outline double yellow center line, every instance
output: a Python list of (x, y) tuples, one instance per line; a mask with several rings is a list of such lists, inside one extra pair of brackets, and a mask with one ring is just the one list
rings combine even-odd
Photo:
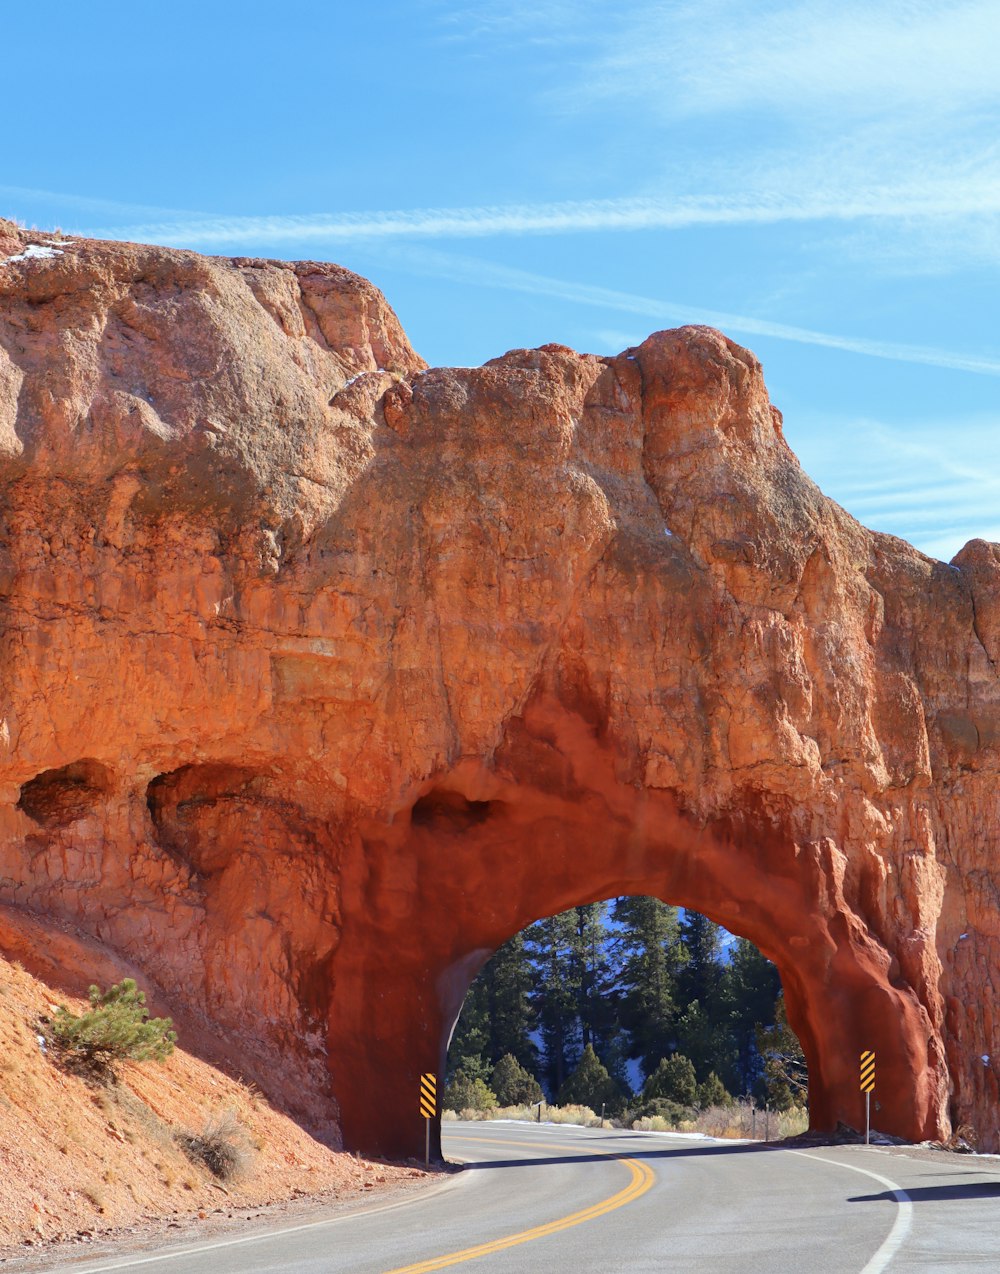
[[(388, 1274), (425, 1274), (554, 1234), (605, 1215), (626, 1205), (647, 1192), (655, 1182), (655, 1176), (651, 1168), (641, 1160), (621, 1157), (618, 1161), (629, 1170), (630, 1176), (629, 1184), (613, 1195), (593, 1205), (547, 1223), (506, 1237), (389, 1271)], [(557, 1146), (532, 1143), (469, 1138), (481, 1144), (527, 1147), (542, 1152), (552, 1149), (580, 1152), (580, 1144)], [(595, 1150), (582, 1153), (607, 1155), (607, 1150)]]

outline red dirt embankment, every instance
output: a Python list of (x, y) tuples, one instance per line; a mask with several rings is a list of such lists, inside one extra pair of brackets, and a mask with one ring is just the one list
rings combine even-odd
[[(335, 1200), (368, 1197), (425, 1175), (415, 1167), (374, 1163), (322, 1145), (253, 1088), (179, 1048), (166, 1063), (124, 1063), (118, 1085), (95, 1086), (58, 1068), (39, 1042), (38, 1022), (61, 1003), (79, 1012), (86, 1004), (51, 989), (17, 963), (0, 959), (0, 1228), (0, 1259), (52, 1241), (86, 1239), (156, 1218), (207, 1218), (221, 1208), (228, 1214), (269, 1202), (323, 1193)], [(209, 1119), (228, 1114), (244, 1128), (249, 1164), (239, 1180), (223, 1182), (185, 1156), (174, 1138), (182, 1130), (201, 1131)]]

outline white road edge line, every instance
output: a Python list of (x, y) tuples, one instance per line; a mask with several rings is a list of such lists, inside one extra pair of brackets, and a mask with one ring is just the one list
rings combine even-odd
[(401, 1200), (371, 1208), (359, 1208), (338, 1216), (292, 1226), (282, 1227), (219, 1241), (202, 1243), (152, 1255), (133, 1258), (112, 1258), (112, 1263), (78, 1266), (74, 1267), (74, 1274), (102, 1274), (106, 1271), (124, 1270), (143, 1265), (172, 1260), (239, 1245), (266, 1240), (326, 1226), (332, 1226), (345, 1221), (378, 1214), (408, 1206), (434, 1196), (466, 1179), (466, 1174), (459, 1172), (426, 1192), (419, 1192), (414, 1198)]
[(908, 1234), (912, 1221), (913, 1203), (906, 1191), (896, 1183), (879, 1174), (852, 1164), (803, 1151), (789, 1150), (790, 1153), (836, 1166), (864, 1175), (877, 1181), (891, 1192), (897, 1202), (897, 1213), (895, 1221), (887, 1237), (862, 1269), (859, 1274), (883, 1274)]

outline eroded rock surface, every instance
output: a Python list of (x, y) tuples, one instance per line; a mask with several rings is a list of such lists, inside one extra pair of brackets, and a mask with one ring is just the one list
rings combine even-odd
[(984, 1147), (998, 1148), (998, 746), (1000, 742), (1000, 547), (974, 540), (949, 566), (861, 526), (817, 489), (789, 451), (755, 356), (708, 328), (661, 332), (613, 359), (553, 346), (511, 352), (476, 369), (425, 369), (377, 289), (337, 266), (210, 258), (138, 245), (53, 241), (0, 226), (0, 588), (3, 676), (0, 728), (0, 871), (7, 937), (30, 920), (39, 962), (104, 943), (140, 968), (165, 1003), (227, 1032), (245, 1072), (317, 1127), (371, 1152), (420, 1153), (416, 1076), (438, 1069), (466, 985), (493, 948), (534, 918), (586, 901), (632, 891), (695, 907), (753, 941), (778, 964), (810, 1069), (813, 1125), (859, 1124), (858, 1053), (878, 1051), (878, 1127), (913, 1137), (944, 1136), (953, 1123), (974, 1124)]

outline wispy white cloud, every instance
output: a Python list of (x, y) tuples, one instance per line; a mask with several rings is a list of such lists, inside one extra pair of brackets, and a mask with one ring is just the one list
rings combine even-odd
[(616, 354), (622, 350), (640, 344), (647, 334), (640, 330), (626, 331), (620, 329), (603, 327), (594, 331), (590, 336), (595, 346), (593, 352)]
[(945, 216), (935, 219), (903, 219), (892, 227), (892, 234), (885, 234), (885, 224), (872, 222), (833, 227), (830, 233), (820, 232), (811, 245), (813, 252), (850, 268), (874, 269), (885, 279), (922, 277), (942, 279), (969, 268), (992, 273), (1000, 266), (1000, 219), (995, 215)]
[(970, 538), (1000, 539), (1000, 416), (971, 416), (917, 421), (904, 425), (864, 417), (836, 418), (802, 415), (785, 420), (786, 435), (803, 464), (824, 490), (867, 526), (903, 537), (932, 556), (948, 561)]
[(181, 218), (203, 215), (182, 209), (119, 201), (76, 194), (12, 185), (0, 184), (0, 197), (13, 203), (25, 203), (37, 206), (52, 207), (67, 212), (98, 215), (119, 218), (136, 216)]
[(682, 230), (696, 227), (766, 225), (784, 222), (853, 221), (893, 219), (931, 219), (1000, 213), (1000, 172), (981, 172), (964, 180), (892, 185), (869, 184), (846, 193), (841, 189), (779, 190), (746, 194), (677, 195), (672, 197), (610, 199), (350, 213), (326, 213), (272, 216), (183, 216), (162, 220), (98, 227), (93, 233), (188, 246), (261, 245), (318, 241), (340, 242), (368, 239), (449, 238), (644, 230)]
[(997, 104), (996, 50), (1000, 39), (1000, 8), (991, 0), (884, 0), (877, 5), (855, 0), (787, 0), (749, 5), (740, 0), (656, 0), (631, 6), (609, 30), (587, 78), (576, 87), (578, 94), (636, 98), (673, 116), (768, 110), (795, 117), (836, 109), (839, 127), (849, 117), (912, 110), (915, 124), (925, 124), (930, 114), (952, 115)]
[[(704, 217), (720, 223), (744, 218), (764, 222), (807, 217), (809, 211), (795, 205), (748, 203), (742, 207), (706, 202), (677, 207), (653, 200), (617, 200), (493, 208), (475, 208), (334, 216), (204, 219), (118, 228), (119, 235), (187, 247), (294, 244), (314, 241), (369, 240), (474, 236), (514, 233), (704, 224)], [(911, 344), (852, 337), (574, 282), (462, 256), (425, 249), (409, 249), (399, 246), (392, 259), (405, 268), (478, 286), (497, 287), (640, 316), (656, 322), (703, 323), (726, 330), (813, 345), (895, 361), (909, 362), (989, 375), (1000, 375), (1000, 359)], [(850, 209), (837, 208), (841, 216), (891, 215), (892, 195), (874, 193)], [(1000, 208), (1000, 183), (977, 194)], [(810, 215), (833, 215), (834, 207), (816, 203)]]
[(724, 331), (778, 339), (894, 361), (913, 363), (1000, 377), (1000, 358), (972, 355), (944, 349), (830, 333), (750, 316), (727, 312), (570, 281), (435, 250), (410, 248), (393, 253), (394, 263), (417, 272), (464, 283), (550, 297), (613, 312), (637, 315), (654, 322), (708, 324)]
[(494, 0), (482, 0), (474, 5), (457, 5), (449, 0), (445, 4), (437, 6), (439, 28), (446, 38), (466, 45), (487, 41), (494, 53), (498, 43), (509, 42), (523, 48), (525, 43), (557, 46), (564, 50), (568, 44), (585, 44), (594, 41), (594, 28), (588, 17), (596, 16), (603, 27), (607, 11), (601, 12), (596, 0), (541, 0), (535, 4), (527, 0), (509, 0), (505, 3)]
[[(711, 190), (718, 196), (811, 209), (842, 206), (852, 231), (839, 244), (849, 258), (897, 275), (939, 274), (973, 265), (996, 266), (995, 211), (964, 195), (1000, 182), (1000, 80), (995, 67), (1000, 42), (1000, 7), (992, 0), (790, 0), (635, 0), (624, 5), (567, 75), (544, 90), (551, 108), (598, 121), (619, 120), (625, 139), (642, 136), (646, 190), (656, 192), (665, 183), (690, 194)], [(898, 233), (889, 236), (851, 211), (866, 200), (874, 181), (903, 195), (884, 216), (897, 218)], [(933, 216), (954, 222), (934, 244), (921, 231)], [(956, 192), (950, 213), (936, 193), (950, 187)]]

